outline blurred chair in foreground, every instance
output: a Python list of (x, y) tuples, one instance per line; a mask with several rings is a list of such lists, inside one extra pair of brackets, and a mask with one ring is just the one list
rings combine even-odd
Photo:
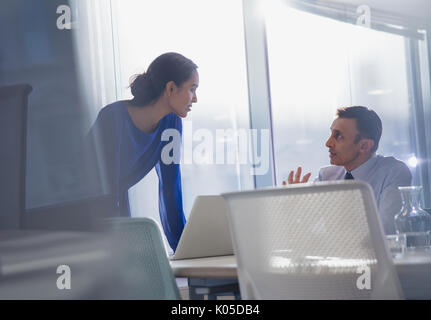
[(119, 264), (123, 267), (117, 273), (117, 282), (113, 284), (110, 290), (111, 292), (107, 298), (114, 299), (118, 299), (173, 300), (180, 299), (180, 294), (168, 260), (166, 252), (158, 226), (153, 220), (146, 218), (113, 218), (106, 220), (107, 227), (121, 252), (117, 253), (123, 261)]
[(3, 230), (0, 234), (0, 300), (19, 299), (32, 300), (99, 299), (104, 298), (106, 284), (110, 282), (118, 269), (116, 257), (112, 254), (113, 246), (109, 238), (102, 234), (83, 232), (20, 230), (9, 231)]
[(387, 248), (383, 230), (378, 218), (376, 205), (372, 190), (368, 184), (357, 181), (335, 181), (303, 185), (294, 185), (282, 188), (260, 190), (223, 194), (228, 204), (230, 225), (237, 261), (241, 295), (243, 299), (400, 299), (402, 295), (397, 274)]
[(25, 85), (17, 85), (0, 87), (0, 195), (0, 229), (18, 229), (20, 226), (20, 218), (25, 208), (26, 147), (27, 125), (27, 113), (28, 95), (32, 90), (32, 86), (23, 84)]
[(37, 229), (37, 230), (70, 231), (92, 231), (97, 228), (102, 220), (111, 217), (116, 217), (116, 212), (111, 208), (115, 208), (115, 199), (110, 195), (100, 195), (94, 197), (59, 203), (51, 205), (27, 209), (21, 220), (21, 225), (22, 229), (31, 230)]

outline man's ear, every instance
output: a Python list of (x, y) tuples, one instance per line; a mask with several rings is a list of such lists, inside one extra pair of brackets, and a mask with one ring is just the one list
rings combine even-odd
[(371, 139), (362, 139), (360, 142), (360, 150), (364, 152), (365, 153), (371, 152), (371, 150), (374, 146), (374, 141)]
[(174, 81), (170, 81), (166, 83), (165, 90), (169, 97), (177, 88), (177, 87)]

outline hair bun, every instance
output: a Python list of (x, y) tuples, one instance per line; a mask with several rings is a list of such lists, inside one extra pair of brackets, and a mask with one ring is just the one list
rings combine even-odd
[(151, 84), (147, 73), (144, 72), (144, 73), (137, 75), (133, 78), (131, 85), (130, 83), (131, 92), (135, 100), (137, 101), (141, 100), (141, 98), (147, 95), (149, 91), (152, 91)]

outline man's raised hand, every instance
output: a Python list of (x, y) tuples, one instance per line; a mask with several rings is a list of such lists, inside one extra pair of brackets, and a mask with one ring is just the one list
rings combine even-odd
[(304, 183), (308, 182), (309, 179), (311, 175), (311, 172), (308, 173), (303, 176), (302, 181), (301, 178), (302, 168), (300, 165), (297, 169), (296, 173), (294, 173), (294, 170), (290, 171), (288, 178), (288, 183), (291, 184)]

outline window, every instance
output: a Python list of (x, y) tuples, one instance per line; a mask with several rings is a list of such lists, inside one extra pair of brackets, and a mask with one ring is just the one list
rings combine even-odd
[[(190, 127), (193, 137), (193, 152), (202, 141), (202, 129), (210, 134), (214, 146), (224, 141), (217, 141), (216, 129), (249, 129), (247, 86), (242, 10), (241, 0), (206, 1), (196, 0), (160, 0), (154, 1), (112, 0), (112, 10), (118, 99), (130, 99), (129, 80), (132, 75), (144, 72), (152, 60), (162, 53), (172, 51), (178, 52), (193, 60), (199, 66), (200, 85), (197, 91), (198, 101), (187, 118), (183, 119), (183, 130)], [(189, 161), (181, 165), (184, 209), (187, 218), (197, 195), (212, 194), (253, 188), (253, 180), (247, 165), (229, 164), (216, 164), (215, 156), (211, 159), (214, 164), (200, 164), (195, 161)], [(150, 216), (158, 221), (158, 181), (154, 170), (129, 191), (132, 216)], [(218, 140), (230, 140), (219, 136)], [(188, 138), (183, 131), (183, 140)]]
[(383, 121), (383, 133), (380, 143), (378, 153), (394, 156), (407, 163), (415, 174), (417, 150), (415, 144), (413, 109), (411, 103), (408, 67), (409, 58), (406, 45), (407, 41), (405, 37), (358, 26), (280, 5), (267, 12), (266, 26), (268, 46), (269, 78), (271, 91), (275, 153), (275, 161), (277, 181), (286, 180), (289, 172), (301, 164), (306, 172), (311, 171), (313, 177), (317, 177), (320, 167), (329, 165), (328, 151), (325, 146), (336, 109), (343, 106), (362, 105), (374, 109)]

